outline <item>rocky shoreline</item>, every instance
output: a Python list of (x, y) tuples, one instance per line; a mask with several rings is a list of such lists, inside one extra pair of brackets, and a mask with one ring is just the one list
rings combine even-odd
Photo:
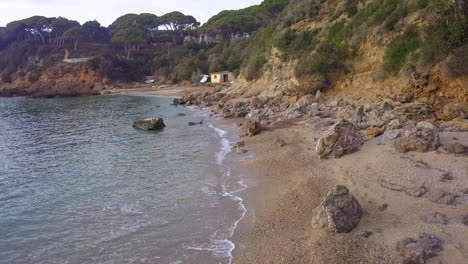
[[(270, 226), (271, 216), (280, 222), (286, 219), (296, 221), (301, 218), (270, 211), (278, 204), (296, 199), (289, 193), (271, 199), (271, 190), (264, 191), (262, 197), (252, 196), (270, 205), (253, 205), (256, 213), (254, 224), (238, 237), (241, 247), (236, 254), (235, 263), (306, 263), (402, 263), (426, 263), (434, 259), (442, 263), (464, 263), (468, 258), (468, 251), (461, 246), (466, 243), (468, 232), (465, 221), (467, 208), (465, 201), (468, 192), (467, 157), (468, 107), (462, 103), (435, 107), (423, 99), (417, 99), (407, 94), (384, 96), (374, 101), (357, 101), (324, 96), (320, 93), (285, 100), (275, 97), (239, 98), (220, 87), (210, 92), (194, 93), (174, 99), (174, 105), (207, 107), (224, 118), (246, 118), (239, 124), (242, 136), (247, 137), (241, 149), (253, 149), (258, 156), (252, 163), (255, 170), (272, 172), (257, 161), (267, 154), (264, 149), (277, 152), (277, 156), (289, 160), (278, 168), (282, 177), (292, 180), (292, 176), (285, 172), (291, 163), (306, 167), (305, 161), (298, 161), (282, 154), (285, 150), (309, 153), (303, 159), (330, 172), (318, 186), (323, 190), (313, 195), (309, 202), (315, 206), (299, 205), (307, 207), (301, 214), (307, 215), (299, 226), (309, 232), (304, 241), (282, 245), (283, 253), (268, 255), (279, 246), (272, 245), (274, 239), (271, 234), (288, 237), (282, 230), (276, 230)], [(414, 228), (419, 222), (404, 223), (400, 221), (387, 230), (370, 219), (390, 211), (395, 215), (420, 219), (429, 226)], [(376, 252), (343, 252), (326, 256), (322, 254), (323, 246), (315, 237), (336, 243), (340, 235), (344, 242), (339, 245), (331, 244), (327, 250), (335, 249), (340, 251), (345, 244), (372, 248)], [(333, 184), (344, 184), (357, 196), (336, 202), (326, 194)], [(385, 162), (393, 165), (398, 171), (404, 168), (410, 175), (395, 175), (390, 178), (379, 175), (368, 175), (367, 170), (379, 173)], [(272, 185), (276, 191), (290, 184), (266, 175), (266, 185)], [(293, 143), (296, 139), (287, 140), (290, 129), (296, 131), (303, 144), (310, 146), (306, 149)], [(312, 219), (324, 214), (335, 220), (327, 224), (312, 224)], [(368, 156), (369, 148), (376, 153), (388, 152), (388, 160), (376, 162), (377, 157)], [(362, 175), (343, 180), (342, 171), (352, 170), (361, 171)], [(421, 211), (407, 212), (416, 198), (420, 204), (422, 197), (424, 201)], [(306, 171), (298, 173), (298, 178), (308, 183), (313, 177)], [(424, 159), (431, 159), (437, 156), (446, 163), (435, 166)], [(384, 198), (368, 193), (372, 187), (389, 196)], [(393, 204), (401, 193), (405, 193), (404, 202), (398, 205)], [(259, 235), (257, 228), (269, 226), (270, 230), (265, 229), (264, 237)], [(408, 159), (415, 154), (420, 160), (408, 162), (395, 159)], [(311, 226), (330, 226), (326, 230), (314, 230)], [(349, 161), (361, 156), (362, 160), (350, 165)], [(356, 204), (362, 203), (363, 220), (359, 221), (361, 209)], [(421, 169), (425, 171), (426, 177), (417, 178)], [(268, 245), (269, 252), (258, 249), (262, 245)], [(356, 186), (358, 181), (369, 181), (363, 186)], [(274, 163), (277, 157), (269, 157), (268, 164)], [(330, 209), (317, 214), (315, 208)], [(457, 233), (452, 240), (446, 233)], [(292, 189), (301, 189), (305, 186), (293, 185)], [(368, 229), (375, 225), (380, 226), (374, 230)], [(340, 167), (340, 173), (336, 171), (335, 165)], [(322, 198), (329, 201), (321, 205)], [(377, 207), (373, 213), (371, 207)], [(375, 200), (382, 200), (378, 205)], [(390, 204), (395, 208), (388, 209)], [(245, 151), (237, 151), (242, 155)]]

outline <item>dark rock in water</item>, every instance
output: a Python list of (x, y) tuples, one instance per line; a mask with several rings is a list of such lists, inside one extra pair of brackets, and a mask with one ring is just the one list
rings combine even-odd
[(341, 120), (326, 131), (324, 135), (319, 141), (316, 148), (317, 152), (321, 159), (332, 157), (333, 158), (338, 158), (344, 155), (357, 151), (364, 142), (363, 136), (359, 128), (358, 128), (350, 122), (345, 120)]
[(186, 115), (183, 113), (178, 113), (177, 116), (179, 117), (183, 117)]
[(424, 233), (419, 236), (419, 239), (408, 238), (401, 241), (397, 243), (397, 250), (403, 258), (403, 264), (425, 264), (428, 259), (437, 256), (439, 252), (443, 251), (443, 241), (439, 238), (431, 234)]
[(188, 122), (188, 125), (191, 126), (202, 125), (203, 123), (203, 121), (198, 121), (200, 122)]
[(144, 130), (160, 130), (164, 128), (165, 126), (164, 122), (162, 118), (151, 118), (142, 120), (134, 121), (133, 123), (133, 127), (138, 128)]
[(245, 136), (251, 137), (261, 133), (262, 128), (259, 121), (250, 120), (243, 124), (243, 125), (241, 128), (241, 137), (247, 137)]
[(443, 148), (446, 151), (451, 154), (462, 154), (466, 152), (466, 148), (463, 144), (459, 143), (452, 143), (454, 144), (449, 144), (443, 145), (442, 149)]
[(348, 233), (358, 226), (362, 213), (362, 207), (356, 198), (350, 194), (346, 186), (336, 185), (327, 195), (322, 202), (321, 205), (314, 210), (316, 214), (312, 222), (312, 228), (322, 228), (327, 227), (331, 232), (340, 233)]
[(440, 224), (444, 224), (445, 226), (448, 222), (448, 216), (444, 214), (436, 212), (432, 213), (423, 217), (422, 220), (427, 223)]
[(419, 126), (417, 130), (409, 132), (410, 133), (395, 140), (394, 145), (395, 149), (400, 152), (405, 153), (411, 151), (422, 152), (426, 152), (435, 150), (439, 147), (440, 143), (439, 134), (436, 129), (431, 129), (427, 127)]

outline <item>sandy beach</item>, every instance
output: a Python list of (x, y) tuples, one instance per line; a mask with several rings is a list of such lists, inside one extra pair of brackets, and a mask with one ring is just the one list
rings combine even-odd
[[(249, 264), (254, 263), (328, 263), (403, 263), (396, 249), (397, 242), (409, 238), (416, 238), (422, 233), (433, 233), (444, 241), (444, 251), (425, 263), (468, 263), (468, 227), (462, 223), (468, 208), (466, 202), (468, 182), (468, 159), (466, 154), (454, 155), (438, 150), (425, 153), (400, 153), (395, 150), (391, 141), (384, 141), (379, 138), (368, 137), (359, 151), (337, 159), (321, 160), (316, 153), (317, 141), (328, 127), (319, 125), (307, 119), (284, 118), (278, 120), (259, 135), (248, 138), (242, 138), (248, 151), (249, 158), (245, 161), (234, 164), (246, 172), (245, 181), (249, 187), (240, 193), (248, 210), (247, 214), (238, 227), (233, 239), (236, 245), (233, 263)], [(313, 229), (311, 223), (314, 210), (334, 184), (346, 185), (362, 205), (364, 213), (358, 227), (348, 234), (336, 234), (323, 229)], [(134, 89), (117, 91), (112, 94), (139, 94), (180, 95), (204, 92), (213, 88), (196, 88), (175, 86), (158, 89)], [(468, 134), (461, 132), (440, 132), (441, 144), (456, 143), (468, 144)], [(457, 200), (449, 205), (436, 200), (439, 193), (452, 193)], [(427, 221), (428, 217), (435, 213), (445, 214), (447, 221), (443, 223)], [(244, 119), (222, 119), (222, 123), (235, 126)], [(412, 195), (410, 190), (418, 190), (424, 188), (423, 195)], [(285, 147), (274, 144), (276, 138), (286, 142)]]
[(113, 95), (127, 95), (131, 94), (146, 95), (153, 95), (176, 96), (181, 96), (192, 93), (201, 93), (213, 90), (211, 87), (202, 86), (198, 87), (178, 85), (165, 85), (161, 86), (153, 85), (142, 85), (133, 85), (123, 88), (114, 89), (106, 92), (106, 94)]
[[(337, 160), (320, 160), (315, 152), (316, 140), (322, 132), (302, 122), (288, 124), (261, 134), (245, 142), (254, 153), (254, 158), (243, 165), (257, 173), (256, 185), (250, 187), (245, 194), (246, 202), (249, 212), (235, 240), (239, 246), (235, 254), (235, 263), (401, 263), (395, 248), (397, 242), (408, 237), (416, 237), (423, 232), (434, 233), (446, 241), (446, 250), (438, 257), (431, 259), (429, 263), (466, 263), (468, 256), (468, 228), (462, 224), (462, 219), (468, 208), (465, 203), (454, 206), (436, 204), (425, 196), (440, 189), (461, 193), (468, 184), (467, 174), (468, 168), (467, 157), (456, 157), (435, 152), (402, 154), (395, 151), (390, 144), (380, 144), (377, 139), (369, 140), (360, 151)], [(311, 225), (313, 210), (334, 184), (347, 185), (363, 206), (365, 213), (358, 227), (349, 234), (335, 234), (322, 230), (312, 230)], [(427, 195), (417, 198), (409, 196), (404, 193), (383, 188), (380, 183), (387, 180), (399, 185), (412, 187), (423, 184), (430, 190)], [(434, 212), (445, 213), (449, 219), (448, 225), (426, 223), (421, 219)], [(467, 143), (468, 137), (465, 133), (446, 133), (441, 136), (443, 141), (456, 141)], [(287, 142), (286, 147), (280, 147), (272, 143), (277, 136)], [(453, 175), (453, 180), (442, 182), (441, 178), (447, 170)], [(373, 234), (367, 239), (360, 234), (365, 231), (369, 231)]]

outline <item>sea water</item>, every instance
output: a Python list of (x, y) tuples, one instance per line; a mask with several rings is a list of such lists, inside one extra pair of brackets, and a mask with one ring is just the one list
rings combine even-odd
[[(231, 263), (235, 246), (230, 239), (246, 211), (238, 192), (246, 188), (239, 175), (233, 175), (225, 159), (230, 155), (233, 134), (225, 127), (218, 126), (208, 112), (171, 105), (172, 98), (148, 96), (97, 96), (91, 97), (52, 99), (33, 99), (17, 98), (0, 100), (0, 263), (50, 264), (119, 263)], [(132, 121), (151, 117), (163, 117), (167, 127), (161, 131), (142, 131), (131, 127)], [(204, 121), (202, 125), (188, 126), (188, 121)]]

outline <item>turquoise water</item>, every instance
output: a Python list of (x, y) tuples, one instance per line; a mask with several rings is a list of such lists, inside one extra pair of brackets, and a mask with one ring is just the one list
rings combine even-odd
[[(100, 96), (62, 99), (0, 99), (0, 200), (0, 263), (204, 263), (230, 263), (234, 246), (230, 239), (238, 222), (246, 212), (241, 199), (232, 193), (244, 187), (240, 178), (231, 174), (224, 161), (230, 150), (230, 133), (213, 125), (214, 120), (205, 112), (170, 105), (172, 98), (142, 96)], [(132, 120), (162, 116), (167, 126), (163, 131), (155, 132), (140, 131), (131, 127)], [(205, 121), (202, 126), (187, 127), (188, 121)], [(177, 113), (184, 113), (185, 117), (178, 117)]]

